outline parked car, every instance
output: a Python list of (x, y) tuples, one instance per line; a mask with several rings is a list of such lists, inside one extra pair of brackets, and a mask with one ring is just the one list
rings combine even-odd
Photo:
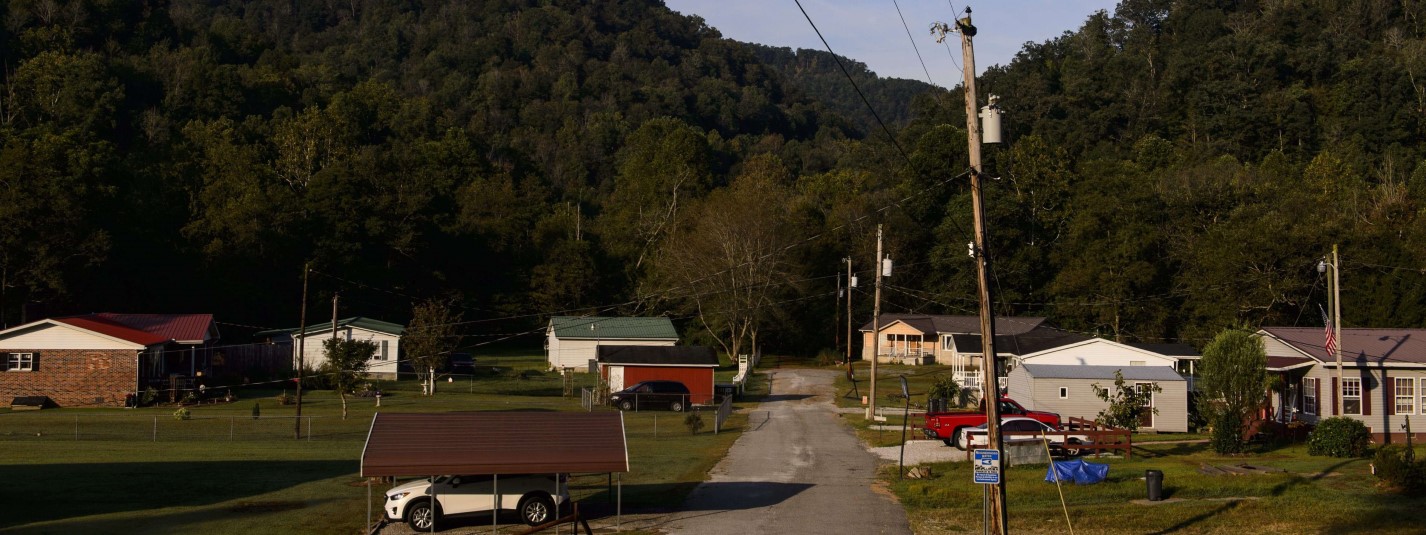
[(640, 410), (658, 407), (666, 407), (675, 412), (681, 412), (689, 405), (690, 390), (682, 382), (661, 380), (659, 381), (644, 381), (610, 395), (610, 404), (622, 410)]
[(555, 519), (556, 507), (569, 503), (566, 476), (560, 475), (556, 492), (556, 478), (552, 475), (504, 475), (497, 479), (489, 475), (469, 476), (440, 476), (433, 479), (438, 506), (433, 510), (431, 500), (432, 480), (420, 479), (401, 484), (386, 492), (386, 499), (383, 510), (388, 519), (395, 522), (406, 521), (415, 531), (429, 531), (444, 518), (492, 512), (496, 502), (494, 492), (499, 490), (499, 511), (517, 511), (522, 521), (528, 525), (538, 525)]
[[(1067, 455), (1077, 455), (1079, 451), (1078, 445), (1089, 441), (1088, 437), (1083, 435), (1075, 435), (1049, 434), (1053, 433), (1062, 433), (1054, 426), (1031, 418), (1019, 417), (1003, 418), (1000, 429), (1004, 433), (1045, 433), (1049, 441), (1051, 449)], [(962, 429), (958, 442), (966, 449), (978, 447), (985, 447), (989, 445), (989, 438), (986, 433), (987, 424)], [(1016, 436), (1014, 437), (1005, 437), (1005, 441), (1030, 439), (1033, 437)]]
[[(929, 438), (941, 440), (947, 445), (965, 449), (959, 440), (963, 429), (983, 425), (987, 422), (983, 400), (979, 409), (973, 410), (926, 412), (923, 432)], [(1001, 419), (1019, 416), (1043, 422), (1057, 428), (1061, 422), (1060, 414), (1028, 410), (1007, 396), (999, 399)]]

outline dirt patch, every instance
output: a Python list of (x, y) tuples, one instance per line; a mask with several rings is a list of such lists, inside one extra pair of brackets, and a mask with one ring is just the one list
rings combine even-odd
[(900, 504), (899, 499), (893, 491), (889, 488), (889, 484), (886, 480), (878, 479), (873, 481), (870, 487), (873, 493), (874, 493), (884, 496), (894, 503)]
[(261, 513), (285, 511), (305, 508), (307, 503), (299, 501), (260, 501), (256, 502), (241, 502), (228, 508), (228, 512), (239, 513)]

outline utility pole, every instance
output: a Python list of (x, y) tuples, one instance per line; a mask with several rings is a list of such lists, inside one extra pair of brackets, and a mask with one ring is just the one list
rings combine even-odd
[[(967, 6), (965, 17), (956, 21), (956, 31), (960, 32), (963, 52), (966, 123), (969, 145), (968, 149), (973, 207), (974, 240), (979, 292), (979, 308), (982, 343), (982, 398), (987, 418), (988, 441), (1003, 455), (1003, 440), (1000, 431), (999, 390), (998, 381), (1000, 368), (995, 347), (995, 333), (991, 289), (988, 276), (990, 259), (987, 247), (982, 183), (981, 138), (977, 122), (978, 115), (973, 44), (972, 40), (977, 31), (971, 22), (971, 10)], [(1007, 520), (1005, 479), (991, 487), (990, 499), (989, 532), (1001, 535), (1007, 534)], [(934, 29), (942, 36), (951, 29), (939, 23)]]
[(869, 401), (866, 419), (874, 421), (876, 412), (876, 377), (880, 343), (879, 322), (882, 281), (883, 236), (882, 225), (878, 223), (877, 230), (877, 244), (875, 268), (876, 273), (875, 278), (873, 323), (872, 324), (872, 348), (869, 378)]
[(332, 309), (331, 326), (332, 332), (331, 339), (335, 341), (338, 339), (337, 326), (339, 293), (334, 293), (332, 301)]
[(305, 324), (309, 274), (310, 270), (310, 262), (304, 264), (303, 286), (298, 334), (298, 379), (296, 387), (296, 417), (294, 421), (295, 438), (301, 439), (302, 390), (302, 384), (304, 379), (305, 361)]
[(849, 377), (852, 371), (852, 355), (853, 347), (852, 313), (852, 289), (856, 286), (853, 282), (852, 260), (850, 256), (843, 259), (847, 265), (847, 322), (846, 329), (847, 335), (846, 364), (848, 368)]
[(1332, 244), (1332, 262), (1324, 261), (1318, 266), (1327, 265), (1332, 268), (1332, 277), (1328, 282), (1328, 307), (1332, 312), (1332, 340), (1337, 341), (1332, 346), (1332, 353), (1338, 363), (1338, 383), (1332, 389), (1334, 400), (1333, 415), (1339, 418), (1342, 414), (1343, 400), (1345, 392), (1342, 391), (1342, 272), (1338, 267), (1340, 260), (1338, 260), (1338, 244)]

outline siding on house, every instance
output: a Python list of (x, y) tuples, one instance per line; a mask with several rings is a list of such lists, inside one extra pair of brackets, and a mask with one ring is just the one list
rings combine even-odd
[(593, 316), (585, 317), (557, 316), (552, 318), (547, 328), (546, 345), (547, 362), (551, 369), (571, 368), (576, 373), (590, 373), (590, 361), (597, 360), (597, 347), (610, 345), (673, 346), (679, 339), (670, 319), (663, 317), (607, 317)]
[[(343, 340), (360, 340), (373, 342), (378, 345), (376, 355), (368, 361), (368, 373), (376, 377), (394, 379), (397, 375), (397, 365), (399, 352), (400, 336), (392, 334), (351, 327), (338, 326), (337, 337)], [(324, 342), (332, 337), (330, 329), (326, 332), (309, 334), (302, 346), (305, 365), (310, 369), (319, 369), (326, 361)], [(296, 354), (297, 346), (293, 345), (293, 353)]]
[[(1012, 370), (1009, 375), (1008, 388), (1011, 397), (1028, 409), (1055, 412), (1066, 422), (1071, 417), (1093, 420), (1110, 405), (1095, 394), (1094, 384), (1112, 388), (1114, 380), (1111, 371), (1108, 377), (1088, 378), (1036, 377), (1051, 369), (1069, 370), (1075, 372), (1067, 375), (1083, 376), (1085, 368), (1109, 368), (1100, 366), (1026, 365)], [(1126, 383), (1153, 382), (1163, 389), (1153, 397), (1158, 412), (1154, 417), (1153, 425), (1144, 429), (1166, 432), (1188, 432), (1188, 405), (1187, 382), (1181, 379), (1172, 380), (1130, 379), (1126, 376)], [(1061, 388), (1067, 389), (1067, 398), (1060, 399), (1059, 392)]]
[(610, 385), (613, 391), (621, 390), (643, 381), (661, 380), (678, 381), (690, 389), (690, 404), (708, 404), (712, 402), (714, 391), (713, 369), (703, 367), (640, 366), (617, 364), (605, 365), (605, 380), (609, 377), (608, 368), (623, 368), (623, 385)]
[(27, 348), (44, 348), (48, 350), (125, 350), (143, 349), (142, 345), (96, 334), (76, 328), (46, 323), (36, 323), (27, 328), (14, 332), (0, 341), (0, 350), (6, 351)]

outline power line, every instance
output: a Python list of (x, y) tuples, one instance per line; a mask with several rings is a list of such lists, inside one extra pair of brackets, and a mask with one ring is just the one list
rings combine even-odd
[[(893, 0), (894, 5), (909, 39), (910, 40), (916, 55), (927, 77), (928, 84), (935, 85), (933, 80), (916, 44), (915, 40), (910, 31), (897, 1)], [(940, 100), (938, 93), (937, 100)]]

